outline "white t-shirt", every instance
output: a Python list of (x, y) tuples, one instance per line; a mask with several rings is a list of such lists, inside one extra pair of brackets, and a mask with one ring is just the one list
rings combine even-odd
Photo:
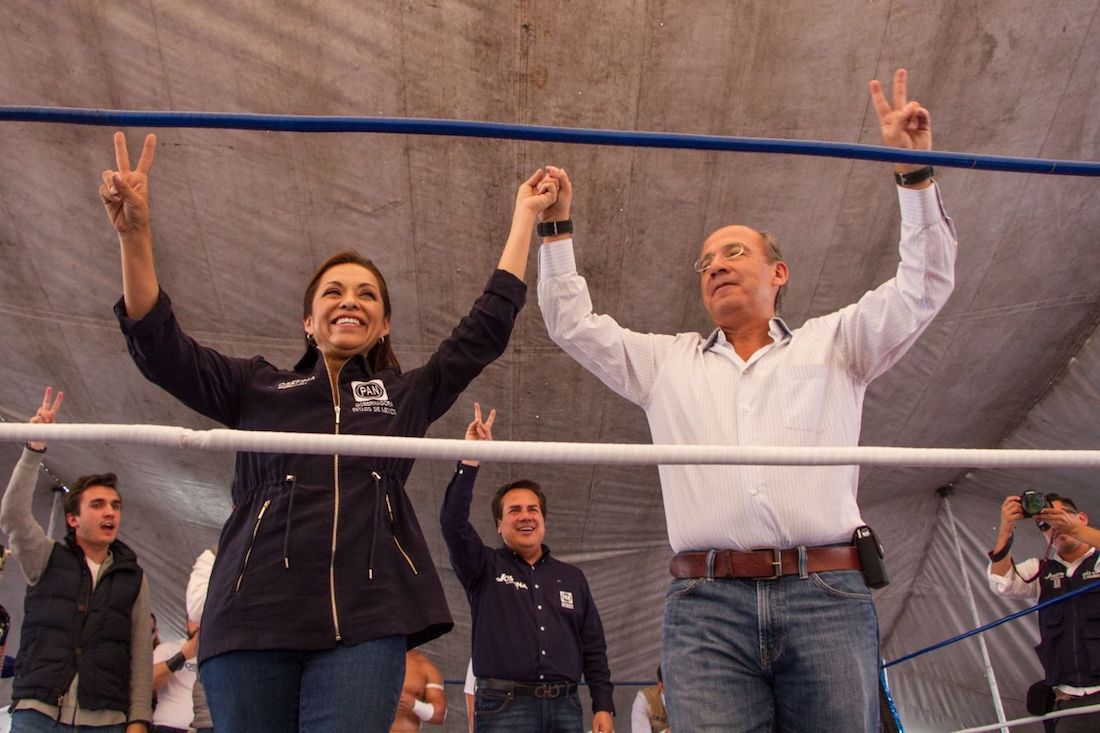
[[(153, 724), (186, 730), (190, 727), (194, 714), (192, 691), (197, 675), (197, 659), (188, 659), (180, 670), (172, 674), (164, 684), (156, 689), (157, 703), (153, 716)], [(181, 650), (183, 641), (170, 641), (159, 644), (153, 651), (153, 664), (167, 661)]]
[(475, 691), (476, 679), (473, 672), (472, 665), (472, 657), (468, 665), (468, 667), (464, 687), (464, 693), (467, 695), (474, 695)]

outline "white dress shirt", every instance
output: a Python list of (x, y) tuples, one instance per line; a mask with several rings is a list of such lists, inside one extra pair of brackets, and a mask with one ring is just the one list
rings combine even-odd
[[(937, 186), (921, 190), (898, 188), (901, 211), (900, 263), (895, 277), (840, 311), (812, 319), (793, 332), (777, 317), (770, 322), (771, 343), (742, 361), (718, 328), (705, 339), (695, 332), (666, 336), (625, 330), (609, 316), (594, 314), (586, 282), (577, 272), (571, 238), (540, 247), (539, 302), (551, 339), (610, 388), (645, 409), (654, 443), (783, 446), (855, 446), (859, 440), (863, 399), (867, 384), (899, 360), (944, 305), (952, 290), (957, 246), (954, 227), (944, 213)], [(659, 467), (670, 542), (673, 550), (784, 548), (846, 542), (862, 522), (856, 500), (858, 466), (724, 466), (678, 465)]]

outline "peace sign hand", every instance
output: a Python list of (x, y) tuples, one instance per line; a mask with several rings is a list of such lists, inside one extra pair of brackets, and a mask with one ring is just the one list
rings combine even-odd
[[(480, 403), (474, 402), (474, 418), (467, 427), (464, 438), (465, 440), (486, 441), (490, 441), (493, 439), (491, 429), (496, 417), (496, 410), (492, 409), (487, 417), (483, 421)], [(461, 463), (471, 466), (478, 466), (480, 462), (472, 459), (463, 459)]]
[[(877, 80), (871, 80), (869, 87), (872, 101), (879, 118), (883, 140), (886, 145), (897, 148), (915, 150), (931, 150), (932, 136), (929, 111), (915, 101), (908, 101), (906, 88), (907, 74), (906, 69), (898, 69), (895, 73), (893, 83), (893, 104), (887, 101), (881, 85)], [(919, 168), (923, 165), (915, 165), (910, 168)]]
[[(55, 398), (51, 402), (52, 388), (48, 386), (45, 389), (43, 400), (36, 412), (30, 419), (30, 423), (41, 424), (51, 424), (55, 423), (57, 414), (63, 402), (64, 394), (62, 391), (58, 391)], [(40, 451), (45, 449), (47, 443), (43, 442), (28, 442), (26, 446), (33, 450)]]
[(99, 192), (109, 218), (120, 235), (145, 230), (149, 228), (148, 174), (152, 164), (156, 147), (156, 136), (152, 134), (146, 136), (141, 156), (135, 170), (131, 170), (125, 135), (121, 132), (115, 132), (114, 139), (117, 170), (105, 170), (102, 174), (102, 181)]

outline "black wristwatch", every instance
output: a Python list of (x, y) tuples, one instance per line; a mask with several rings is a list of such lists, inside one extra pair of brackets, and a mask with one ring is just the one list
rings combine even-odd
[(1005, 546), (998, 551), (994, 550), (989, 551), (987, 554), (991, 562), (994, 563), (1001, 561), (1008, 555), (1013, 543), (1014, 538), (1014, 534), (1010, 534)]
[(932, 178), (934, 174), (934, 170), (932, 166), (929, 166), (907, 173), (899, 173), (895, 171), (895, 178), (897, 185), (906, 186), (917, 184)]
[(571, 219), (564, 219), (566, 220), (539, 222), (536, 229), (538, 236), (543, 237), (555, 236), (573, 232), (573, 224)]

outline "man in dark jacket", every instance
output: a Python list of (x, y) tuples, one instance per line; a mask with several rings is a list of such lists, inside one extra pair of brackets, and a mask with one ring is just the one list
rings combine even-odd
[[(1042, 508), (1036, 513), (1033, 505), (1026, 511), (1020, 496), (1008, 496), (1003, 500), (997, 541), (989, 554), (988, 579), (992, 590), (1002, 596), (1035, 599), (1044, 602), (1093, 584), (1100, 575), (1100, 531), (1088, 525), (1088, 516), (1079, 510), (1072, 499), (1054, 494), (1038, 495), (1031, 492)], [(1054, 711), (1100, 704), (1100, 621), (1094, 613), (1100, 590), (1094, 589), (1041, 609), (1038, 614), (1040, 642), (1036, 650), (1044, 670), (1046, 684), (1054, 688)], [(1044, 559), (1030, 558), (1017, 563), (1010, 553), (1016, 523), (1032, 517), (1055, 554)], [(1100, 713), (1060, 718), (1052, 728), (1060, 733), (1077, 733), (1098, 730)]]
[[(456, 575), (466, 591), (472, 609), (473, 667), (476, 678), (474, 730), (479, 733), (581, 733), (583, 726), (577, 684), (583, 676), (589, 686), (594, 714), (591, 729), (594, 733), (613, 733), (614, 705), (602, 623), (584, 575), (579, 568), (551, 557), (549, 548), (544, 545), (546, 502), (542, 489), (532, 481), (516, 481), (497, 490), (491, 508), (504, 546), (494, 549), (484, 545), (468, 519), (478, 461), (461, 461), (448, 487), (441, 511), (442, 532)], [(495, 411), (483, 422), (479, 404), (475, 404), (475, 418), (466, 431), (467, 440), (490, 440)]]
[[(114, 473), (80, 477), (71, 487), (64, 503), (68, 533), (61, 543), (50, 539), (32, 515), (32, 498), (45, 443), (28, 443), (0, 503), (0, 527), (8, 534), (13, 552), (28, 582), (13, 694), (12, 733), (43, 730), (144, 733), (151, 718), (151, 626), (147, 585), (134, 551), (117, 539), (122, 507)], [(54, 423), (63, 396), (61, 392), (53, 402), (48, 388), (42, 404), (31, 422)]]

